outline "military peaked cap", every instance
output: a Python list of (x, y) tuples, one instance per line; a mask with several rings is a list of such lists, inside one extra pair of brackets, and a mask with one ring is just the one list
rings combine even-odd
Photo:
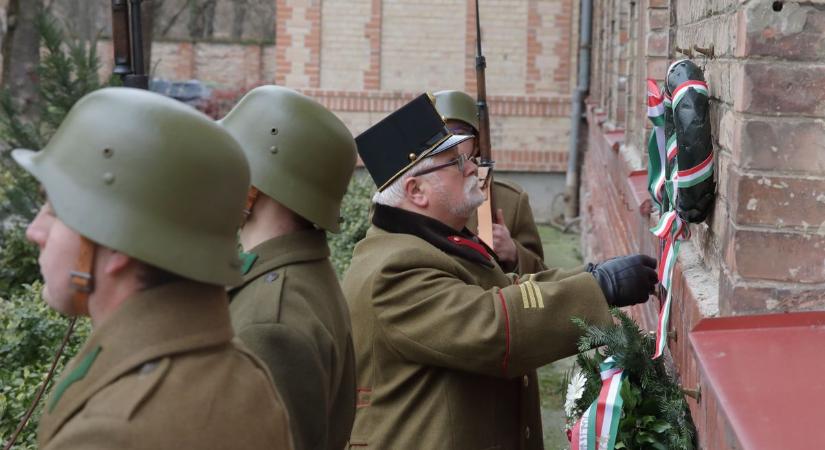
[(432, 97), (428, 94), (422, 94), (365, 131), (356, 138), (357, 150), (380, 192), (399, 177), (425, 158), (430, 157), (447, 150), (474, 136), (452, 135), (434, 106)]

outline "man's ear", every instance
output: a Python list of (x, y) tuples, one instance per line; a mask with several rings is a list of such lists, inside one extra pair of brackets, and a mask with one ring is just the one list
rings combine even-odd
[(101, 252), (105, 252), (105, 255), (98, 254), (98, 259), (103, 265), (102, 269), (106, 275), (116, 275), (122, 273), (127, 270), (131, 269), (133, 265), (137, 263), (137, 261), (131, 257), (123, 253), (109, 249), (100, 249)]
[(416, 177), (409, 177), (404, 182), (404, 191), (406, 199), (414, 205), (420, 208), (426, 208), (429, 203), (429, 199), (427, 193), (423, 188), (421, 179)]

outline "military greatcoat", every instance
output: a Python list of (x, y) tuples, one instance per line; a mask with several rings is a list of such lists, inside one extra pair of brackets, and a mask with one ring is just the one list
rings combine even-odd
[[(492, 187), (492, 192), (496, 208), (503, 210), (504, 224), (508, 229), (514, 241), (517, 252), (518, 260), (515, 266), (502, 268), (522, 275), (539, 272), (547, 268), (544, 263), (544, 257), (542, 243), (534, 220), (527, 193), (520, 187), (514, 183), (500, 178), (495, 178)], [(473, 233), (477, 233), (477, 215), (472, 215), (466, 227)]]
[(595, 324), (607, 324), (611, 320), (606, 301), (593, 275), (580, 270), (551, 270), (521, 278), (503, 273), (490, 251), (465, 229), (459, 232), (433, 219), (400, 209), (377, 205), (367, 237), (357, 245), (343, 286), (351, 311), (357, 368), (358, 401), (350, 448), (401, 449), (539, 449), (543, 447), (538, 393), (535, 369), (549, 362), (576, 353), (576, 342), (581, 333), (569, 318), (578, 317)]
[(349, 312), (337, 278), (328, 258), (330, 254), (324, 231), (306, 230), (278, 237), (263, 243), (244, 255), (244, 280), (240, 287), (231, 291), (230, 313), (233, 325), (238, 335), (251, 350), (267, 364), (273, 376), (274, 383), (283, 396), (290, 417), (296, 449), (340, 449), (345, 447), (352, 426), (355, 410), (355, 372)]
[(214, 286), (191, 282), (176, 282), (143, 291), (126, 300), (113, 315), (95, 329), (77, 355), (69, 362), (46, 402), (38, 431), (38, 446), (42, 449), (232, 449), (291, 449), (288, 418), (278, 394), (272, 386), (266, 367), (239, 343), (234, 342), (224, 292)]

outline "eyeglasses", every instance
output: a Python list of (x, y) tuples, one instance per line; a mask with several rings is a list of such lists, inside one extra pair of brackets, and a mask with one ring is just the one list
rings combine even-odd
[(414, 173), (410, 176), (419, 176), (431, 173), (454, 165), (458, 165), (458, 171), (463, 174), (464, 172), (465, 163), (469, 161), (477, 166), (481, 166), (481, 161), (479, 157), (469, 157), (464, 154), (460, 154), (458, 157), (448, 162), (431, 167)]

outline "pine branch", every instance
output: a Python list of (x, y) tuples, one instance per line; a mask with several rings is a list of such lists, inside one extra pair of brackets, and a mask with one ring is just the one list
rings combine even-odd
[[(587, 378), (583, 395), (576, 404), (575, 413), (578, 417), (597, 399), (601, 388), (599, 366), (608, 354), (615, 359), (617, 366), (624, 368), (625, 378), (621, 393), (625, 402), (617, 440), (626, 448), (645, 450), (674, 448), (690, 450), (695, 449), (695, 431), (681, 389), (667, 370), (663, 358), (651, 359), (655, 345), (655, 338), (642, 330), (635, 321), (622, 311), (615, 309), (610, 312), (618, 320), (604, 327), (589, 325), (577, 318), (572, 321), (584, 331), (578, 343), (581, 352), (577, 357), (578, 365)], [(597, 350), (584, 352), (596, 348)]]

